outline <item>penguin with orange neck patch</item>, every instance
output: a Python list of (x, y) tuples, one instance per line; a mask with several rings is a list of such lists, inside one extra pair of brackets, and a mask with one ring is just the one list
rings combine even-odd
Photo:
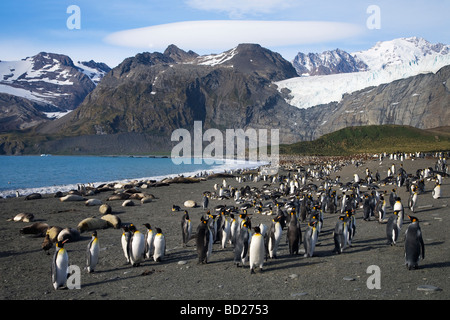
[(415, 269), (419, 268), (419, 260), (425, 258), (425, 248), (421, 230), (418, 218), (411, 216), (409, 216), (411, 223), (408, 227), (405, 234), (405, 263), (408, 270)]

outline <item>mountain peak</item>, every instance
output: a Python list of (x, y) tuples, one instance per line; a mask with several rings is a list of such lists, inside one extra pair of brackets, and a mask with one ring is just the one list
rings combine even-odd
[(197, 54), (191, 50), (187, 52), (181, 49), (175, 45), (171, 43), (166, 49), (163, 54), (169, 57), (178, 63), (184, 63), (189, 62), (193, 60), (198, 57), (198, 54)]
[(371, 48), (365, 51), (355, 52), (351, 54), (359, 61), (363, 61), (368, 65), (370, 70), (378, 70), (383, 69), (389, 66), (401, 65), (407, 63), (420, 63), (424, 58), (428, 58), (431, 56), (443, 56), (450, 53), (450, 46), (441, 43), (433, 44), (423, 38), (417, 37), (411, 37), (407, 38), (400, 38), (387, 41), (378, 42)]
[(327, 75), (341, 73), (347, 73), (363, 71), (367, 70), (367, 65), (361, 62), (356, 61), (353, 56), (345, 51), (338, 48), (334, 50), (321, 52), (321, 54), (317, 53), (310, 53), (306, 54), (299, 52), (292, 62), (299, 76), (300, 75), (308, 75), (312, 76), (319, 75)]

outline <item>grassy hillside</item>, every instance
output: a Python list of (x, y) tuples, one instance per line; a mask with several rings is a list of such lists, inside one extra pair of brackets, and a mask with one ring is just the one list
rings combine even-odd
[(288, 145), (280, 145), (280, 154), (322, 155), (347, 155), (363, 153), (394, 152), (400, 151), (404, 152), (450, 150), (450, 127), (427, 130), (423, 130), (407, 126), (390, 125), (372, 126), (348, 127), (329, 134), (325, 135), (314, 141), (300, 142)]

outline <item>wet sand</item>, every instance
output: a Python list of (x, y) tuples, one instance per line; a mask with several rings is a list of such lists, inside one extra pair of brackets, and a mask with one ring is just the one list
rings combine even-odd
[[(42, 199), (24, 201), (24, 197), (0, 199), (0, 277), (1, 281), (0, 300), (215, 300), (327, 300), (448, 300), (450, 296), (450, 211), (448, 205), (450, 197), (450, 180), (447, 176), (443, 182), (441, 199), (433, 199), (431, 193), (435, 181), (426, 181), (425, 193), (419, 195), (418, 209), (413, 215), (419, 218), (424, 238), (426, 254), (418, 270), (407, 270), (404, 263), (404, 234), (410, 222), (406, 217), (397, 246), (386, 245), (386, 225), (374, 221), (363, 221), (361, 207), (356, 211), (356, 233), (352, 246), (339, 255), (333, 253), (333, 231), (339, 214), (324, 213), (324, 222), (314, 257), (307, 258), (302, 255), (290, 256), (284, 228), (277, 259), (268, 259), (264, 271), (251, 274), (248, 267), (236, 267), (233, 262), (233, 246), (222, 249), (219, 243), (214, 244), (209, 264), (198, 265), (194, 238), (183, 248), (180, 224), (185, 200), (193, 200), (200, 204), (203, 191), (214, 191), (214, 184), (222, 184), (222, 177), (194, 183), (154, 187), (141, 190), (157, 197), (153, 202), (143, 204), (134, 199), (136, 206), (122, 207), (120, 200), (106, 201), (113, 191), (102, 192), (85, 198), (97, 198), (108, 204), (123, 223), (133, 223), (141, 232), (145, 231), (144, 223), (161, 228), (166, 238), (167, 254), (161, 264), (147, 259), (137, 268), (125, 263), (121, 245), (122, 230), (110, 228), (97, 231), (101, 248), (99, 261), (96, 271), (90, 275), (84, 270), (86, 247), (90, 239), (90, 232), (82, 233), (79, 241), (66, 243), (70, 264), (81, 267), (81, 289), (54, 290), (51, 283), (50, 270), (54, 247), (48, 256), (41, 248), (44, 237), (20, 234), (18, 230), (33, 223), (6, 221), (20, 212), (33, 213), (36, 221), (58, 226), (76, 228), (79, 222), (88, 217), (100, 217), (99, 206), (85, 206), (83, 202), (62, 202), (52, 194), (44, 195)], [(341, 183), (352, 181), (354, 172), (363, 178), (367, 167), (374, 173), (378, 169), (382, 179), (386, 177), (388, 168), (393, 163), (398, 167), (402, 162), (407, 174), (415, 174), (416, 170), (434, 166), (437, 158), (430, 158), (400, 161), (387, 159), (382, 160), (367, 158), (357, 167), (349, 162), (340, 171), (331, 173), (330, 178), (340, 177)], [(378, 265), (381, 276), (380, 289), (368, 289), (371, 275), (367, 268)], [(204, 210), (199, 207), (187, 209), (191, 218), (194, 234)], [(261, 188), (267, 181), (238, 183), (235, 178), (225, 178), (228, 184), (237, 188), (247, 185)], [(262, 223), (270, 225), (273, 215), (252, 214), (252, 226)], [(408, 195), (405, 187), (397, 188), (407, 215), (411, 213), (407, 204)], [(232, 199), (224, 200), (210, 199), (209, 209), (222, 204), (239, 206)], [(380, 186), (380, 191), (390, 191), (394, 185)], [(182, 210), (176, 213), (171, 210), (173, 204), (179, 205)], [(322, 184), (319, 179), (310, 179), (308, 183)], [(387, 216), (392, 215), (392, 210), (387, 204)], [(307, 224), (301, 223), (303, 235)], [(340, 195), (343, 191), (337, 187), (333, 187)], [(277, 183), (269, 188), (279, 188)], [(368, 191), (362, 187), (361, 193)]]

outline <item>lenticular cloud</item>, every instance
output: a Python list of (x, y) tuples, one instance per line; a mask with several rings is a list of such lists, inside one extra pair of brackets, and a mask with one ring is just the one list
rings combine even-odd
[(104, 39), (108, 43), (121, 46), (138, 48), (159, 49), (164, 49), (171, 44), (195, 50), (215, 49), (220, 50), (228, 49), (242, 43), (257, 43), (265, 47), (299, 45), (339, 40), (356, 36), (362, 32), (362, 27), (349, 23), (314, 21), (258, 21), (236, 20), (208, 20), (204, 21), (189, 21), (165, 24), (121, 31), (110, 34)]

